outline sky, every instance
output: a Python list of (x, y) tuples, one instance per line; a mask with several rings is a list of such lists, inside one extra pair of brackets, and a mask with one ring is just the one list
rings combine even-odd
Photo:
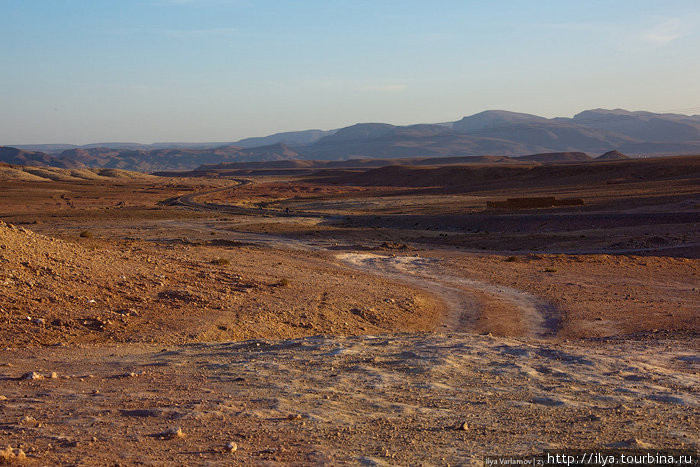
[(696, 0), (612, 0), (608, 1), (514, 0), (487, 1), (453, 0), (373, 0), (0, 0), (0, 145), (54, 143), (214, 141), (224, 142), (285, 131), (338, 128), (360, 122), (403, 124), (447, 122), (492, 108), (547, 116), (570, 116), (589, 108), (616, 108), (692, 114), (700, 113), (700, 3)]

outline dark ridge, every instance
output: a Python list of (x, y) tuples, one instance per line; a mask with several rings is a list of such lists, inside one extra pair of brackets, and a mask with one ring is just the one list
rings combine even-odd
[(595, 160), (599, 160), (603, 161), (608, 160), (624, 160), (631, 159), (630, 157), (616, 150), (612, 150), (614, 151), (609, 151), (595, 158)]
[(553, 153), (543, 153), (517, 157), (517, 159), (521, 160), (541, 162), (584, 162), (593, 160), (593, 158), (587, 154), (582, 152), (557, 152)]

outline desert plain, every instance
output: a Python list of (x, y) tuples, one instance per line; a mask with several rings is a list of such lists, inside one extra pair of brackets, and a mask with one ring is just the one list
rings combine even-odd
[(107, 169), (79, 170), (0, 166), (0, 432), (2, 462), (47, 465), (478, 465), (489, 455), (527, 456), (547, 450), (672, 449), (698, 452), (700, 436), (700, 155), (614, 161), (493, 163), (369, 168), (204, 170), (153, 175)]

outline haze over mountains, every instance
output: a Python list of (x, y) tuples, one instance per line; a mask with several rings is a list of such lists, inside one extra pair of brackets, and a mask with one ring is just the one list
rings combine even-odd
[(638, 111), (594, 109), (582, 112), (571, 118), (544, 118), (535, 115), (495, 110), (482, 112), (451, 123), (398, 126), (380, 123), (362, 123), (335, 130), (311, 130), (280, 133), (264, 137), (247, 138), (233, 143), (158, 143), (147, 145), (132, 143), (102, 143), (78, 146), (56, 144), (50, 145), (19, 145), (15, 147), (0, 147), (0, 161), (12, 164), (50, 166), (66, 168), (99, 167), (144, 171), (192, 169), (202, 165), (243, 162), (274, 161), (299, 159), (327, 161), (362, 158), (462, 157), (490, 155), (515, 156), (559, 152), (583, 152), (597, 155), (613, 150), (635, 156), (651, 156), (700, 153), (700, 115), (662, 114)]

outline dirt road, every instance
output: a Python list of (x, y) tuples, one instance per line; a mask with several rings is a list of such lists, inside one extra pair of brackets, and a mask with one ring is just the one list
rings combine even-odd
[[(519, 322), (514, 326), (520, 331), (516, 334), (531, 337), (550, 337), (555, 336), (559, 320), (555, 306), (531, 294), (512, 288), (488, 283), (464, 277), (446, 276), (440, 269), (439, 260), (404, 256), (385, 256), (356, 252), (342, 253), (337, 256), (343, 263), (363, 271), (419, 288), (435, 295), (446, 304), (448, 311), (441, 326), (445, 331), (475, 331), (478, 317), (495, 302), (510, 309), (511, 318)], [(235, 206), (198, 202), (197, 198), (222, 191), (233, 189), (252, 183), (249, 179), (236, 179), (237, 185), (229, 187), (186, 195), (176, 199), (175, 203), (189, 208), (243, 214), (259, 214), (258, 210)], [(243, 241), (258, 242), (274, 248), (286, 248), (306, 250), (320, 250), (325, 248), (321, 243), (296, 240), (290, 240), (279, 236), (249, 233), (243, 235)], [(265, 214), (288, 215), (278, 211), (265, 210)], [(303, 213), (295, 213), (296, 217)]]
[(417, 256), (391, 256), (363, 253), (345, 253), (338, 255), (338, 259), (361, 270), (399, 281), (436, 294), (447, 304), (448, 310), (443, 327), (450, 331), (467, 331), (474, 332), (479, 315), (486, 312), (493, 301), (500, 302), (512, 310), (512, 315), (519, 321), (522, 336), (543, 338), (555, 336), (557, 328), (558, 320), (556, 307), (533, 295), (513, 288), (489, 283), (468, 278), (446, 275), (440, 266), (440, 260), (432, 258), (424, 258)]

